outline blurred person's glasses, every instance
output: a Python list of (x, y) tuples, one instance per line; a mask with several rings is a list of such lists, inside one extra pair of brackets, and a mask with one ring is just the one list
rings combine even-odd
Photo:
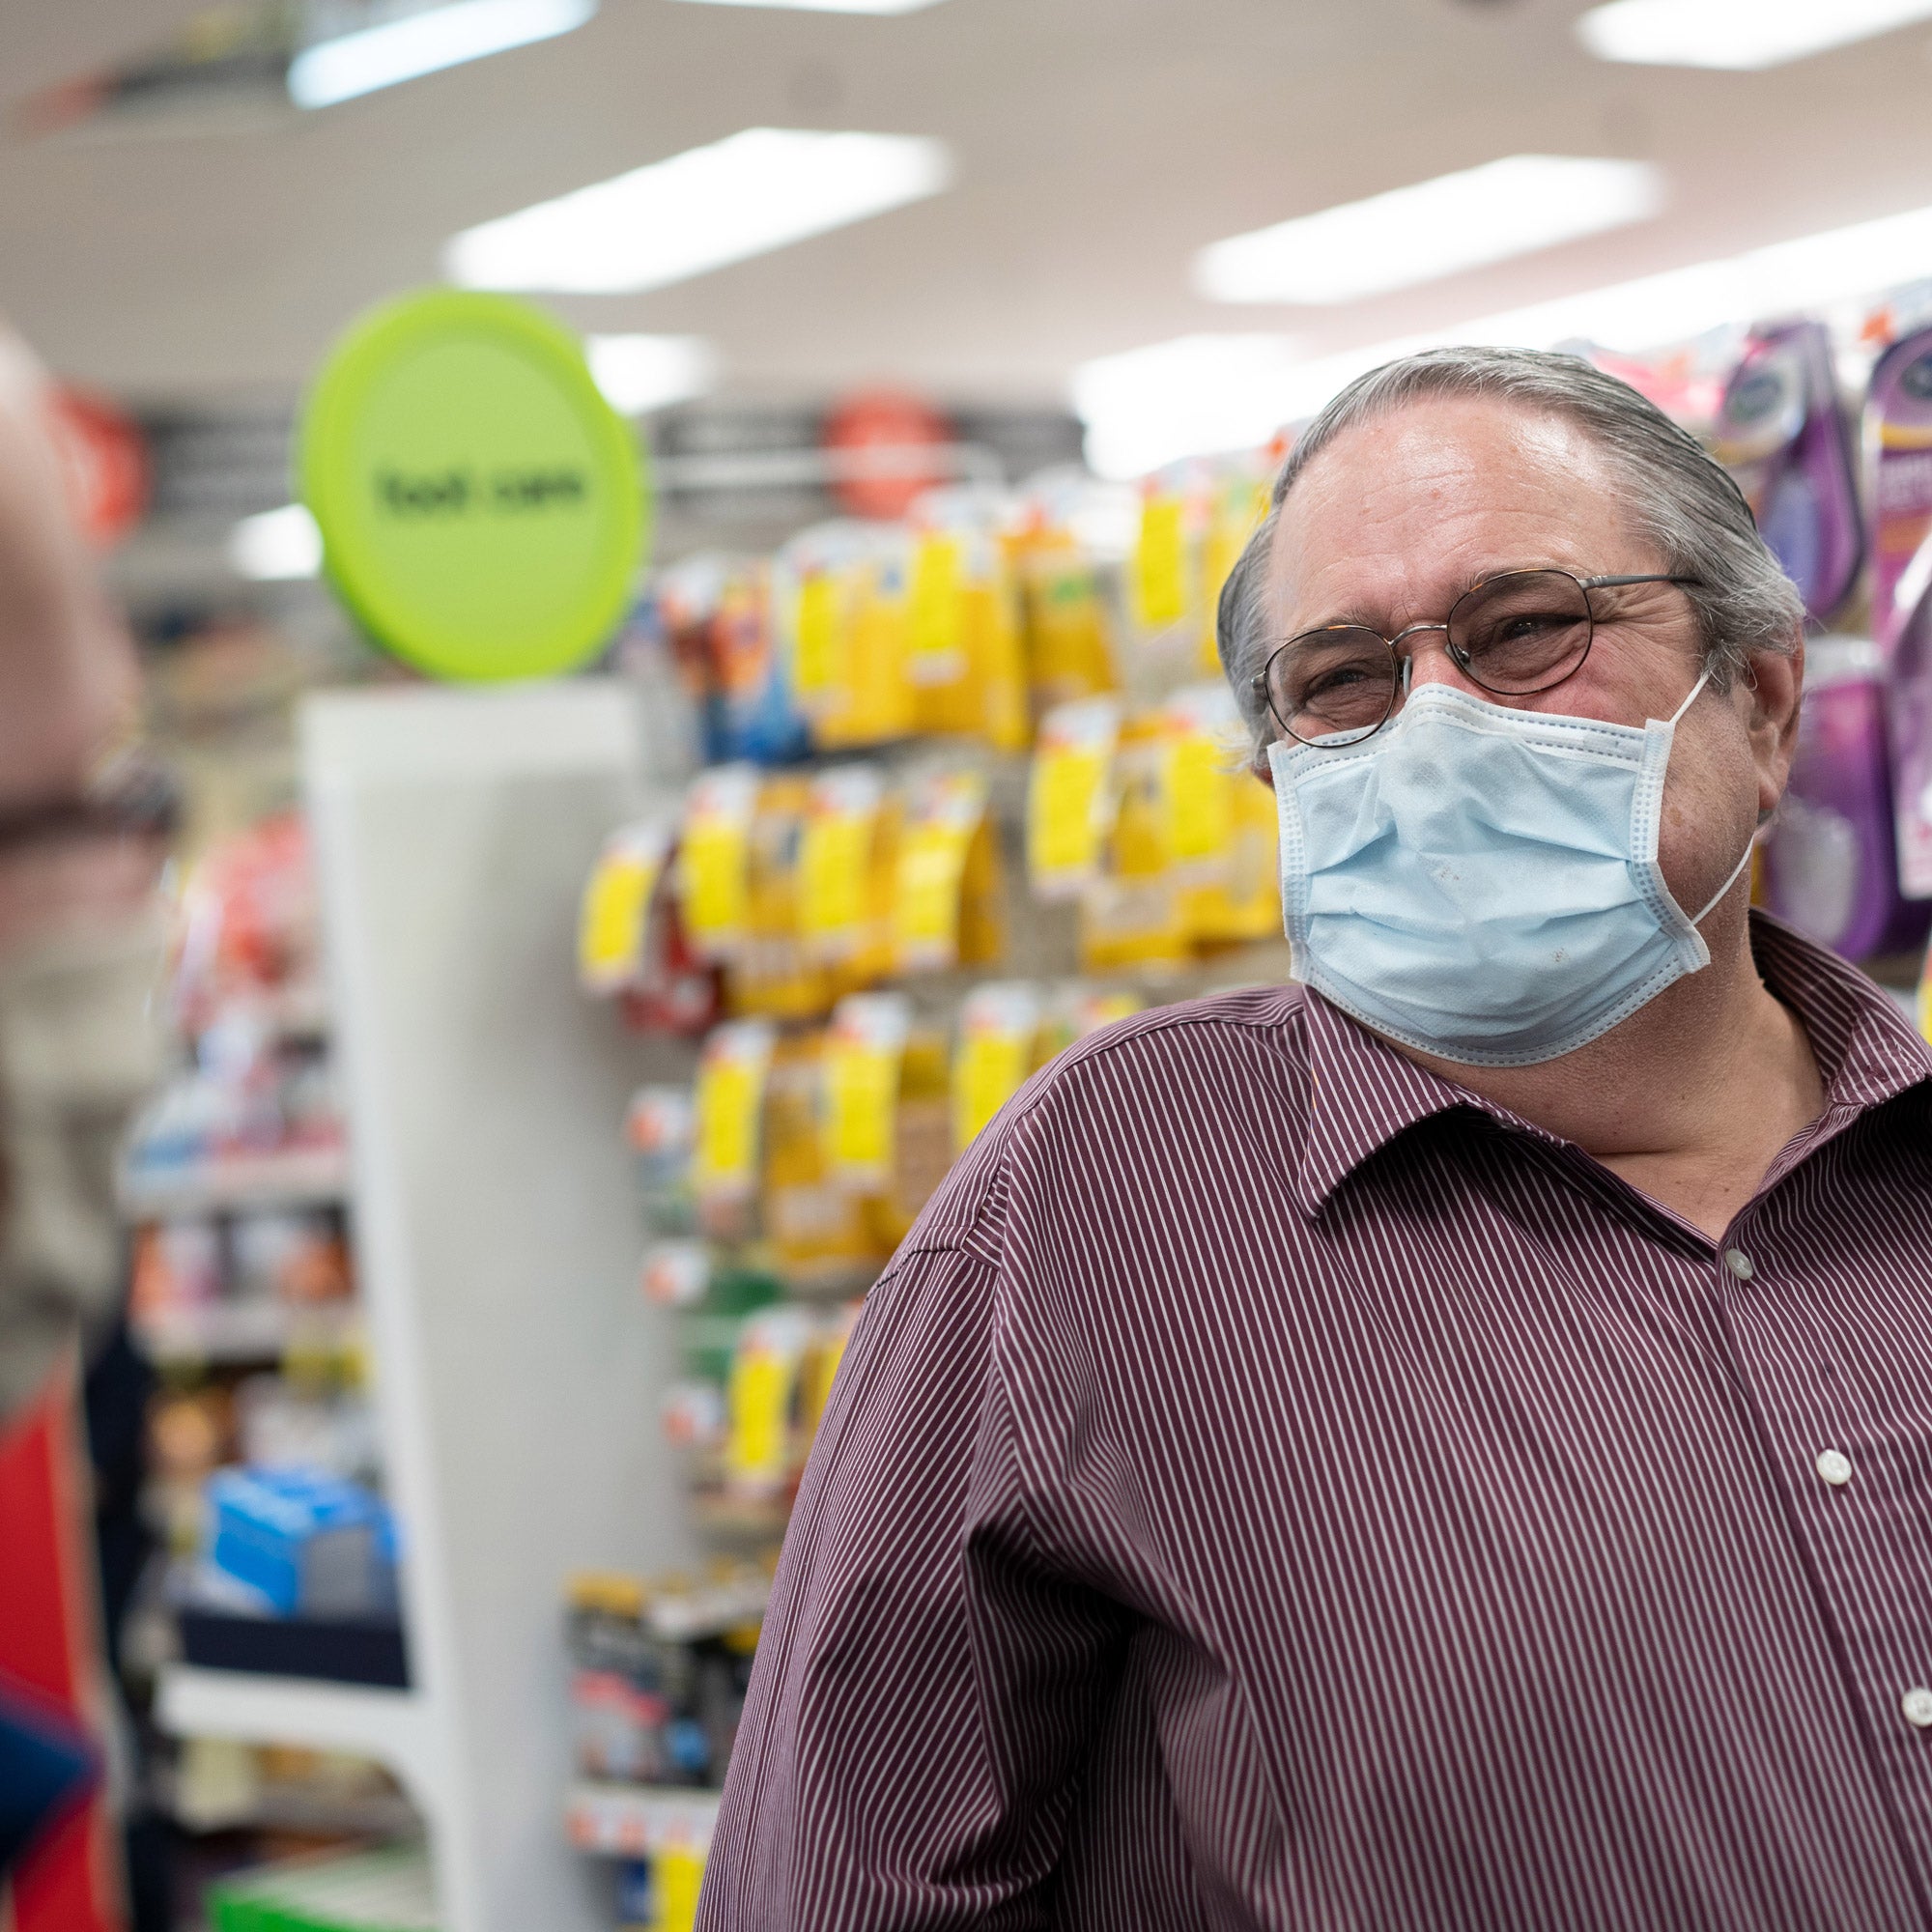
[(1575, 675), (1588, 656), (1599, 613), (1592, 592), (1654, 582), (1695, 587), (1702, 580), (1668, 574), (1612, 575), (1579, 579), (1558, 569), (1506, 572), (1475, 584), (1459, 598), (1443, 622), (1414, 624), (1389, 639), (1362, 625), (1337, 624), (1299, 634), (1278, 647), (1251, 682), (1282, 729), (1298, 742), (1333, 746), (1356, 743), (1377, 731), (1395, 711), (1408, 685), (1412, 659), (1398, 646), (1417, 633), (1442, 631), (1450, 658), (1479, 688), (1498, 696), (1524, 696), (1550, 690)]
[(171, 837), (180, 822), (182, 798), (178, 781), (166, 767), (145, 751), (129, 750), (115, 755), (91, 781), (79, 795), (0, 812), (0, 850), (48, 841), (101, 837), (162, 840)]

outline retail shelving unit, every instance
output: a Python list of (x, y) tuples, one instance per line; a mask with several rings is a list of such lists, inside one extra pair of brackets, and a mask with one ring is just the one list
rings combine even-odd
[(647, 1858), (670, 1845), (702, 1845), (708, 1842), (717, 1819), (719, 1796), (711, 1792), (673, 1789), (656, 1790), (644, 1787), (585, 1781), (571, 1787), (566, 1808), (566, 1822), (572, 1843), (582, 1851), (632, 1858)]
[(387, 1487), (403, 1526), (403, 1603), (412, 1688), (401, 1692), (185, 1667), (164, 1673), (158, 1714), (172, 1730), (366, 1753), (395, 1771), (428, 1821), (444, 1932), (593, 1932), (609, 1916), (558, 1823), (571, 1765), (558, 1605), (562, 1577), (579, 1566), (656, 1572), (687, 1560), (693, 1548), (656, 1414), (673, 1356), (668, 1320), (638, 1295), (635, 1189), (617, 1128), (631, 1089), (666, 1067), (575, 988), (573, 947), (578, 894), (605, 833), (649, 801), (636, 696), (618, 685), (588, 683), (497, 691), (396, 690), (320, 696), (305, 706), (301, 734), (339, 1062), (351, 1137), (349, 1191)]
[(340, 1148), (327, 1147), (231, 1156), (154, 1173), (139, 1171), (124, 1177), (119, 1189), (123, 1213), (131, 1221), (178, 1218), (219, 1212), (240, 1212), (254, 1208), (333, 1205), (344, 1200), (350, 1182), (347, 1156)]

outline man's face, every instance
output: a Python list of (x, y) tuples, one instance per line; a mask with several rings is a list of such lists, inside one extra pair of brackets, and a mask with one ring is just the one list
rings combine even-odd
[[(1277, 641), (1330, 623), (1360, 622), (1388, 637), (1414, 623), (1442, 621), (1461, 593), (1500, 571), (1551, 565), (1580, 577), (1666, 571), (1669, 563), (1637, 536), (1613, 469), (1583, 434), (1564, 420), (1494, 401), (1444, 398), (1422, 401), (1347, 431), (1312, 461), (1286, 500), (1267, 576), (1271, 636)], [(1776, 804), (1788, 768), (1796, 691), (1787, 720), (1766, 720), (1748, 679), (1729, 693), (1704, 692), (1680, 722), (1667, 778), (1659, 858), (1675, 899), (1694, 914), (1722, 884), (1751, 837), (1759, 813)], [(1697, 627), (1684, 590), (1664, 583), (1593, 592), (1599, 617), (1589, 657), (1576, 674), (1548, 692), (1502, 699), (1468, 680), (1448, 654), (1440, 631), (1420, 633), (1403, 645), (1413, 652), (1413, 687), (1444, 682), (1491, 702), (1635, 725), (1675, 714), (1701, 672)]]

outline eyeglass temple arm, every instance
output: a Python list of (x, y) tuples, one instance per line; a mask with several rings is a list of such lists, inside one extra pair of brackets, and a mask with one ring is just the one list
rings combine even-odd
[(1684, 586), (1702, 586), (1703, 579), (1670, 574), (1600, 575), (1579, 581), (1585, 589), (1615, 587), (1654, 582), (1662, 582)]

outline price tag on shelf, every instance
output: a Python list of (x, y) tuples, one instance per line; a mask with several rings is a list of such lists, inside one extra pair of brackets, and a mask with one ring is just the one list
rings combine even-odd
[(727, 956), (744, 940), (749, 917), (750, 835), (760, 781), (754, 766), (728, 764), (704, 773), (696, 781), (689, 795), (677, 861), (685, 928), (695, 951), (706, 957)]
[(1058, 706), (1044, 717), (1030, 775), (1026, 825), (1029, 874), (1036, 892), (1044, 897), (1070, 897), (1098, 871), (1110, 770), (1119, 735), (1120, 707), (1112, 698), (1093, 698)]
[(835, 1179), (863, 1191), (877, 1191), (889, 1185), (894, 1166), (895, 1116), (900, 1066), (910, 1024), (910, 1009), (902, 995), (853, 995), (840, 1002), (832, 1018), (821, 1065), (823, 1144), (827, 1164)]
[(745, 1198), (755, 1190), (761, 1107), (774, 1047), (774, 1029), (763, 1021), (739, 1021), (717, 1027), (705, 1041), (696, 1085), (696, 1135), (693, 1179), (698, 1195), (716, 1199)]
[(952, 1106), (955, 1148), (963, 1151), (1023, 1083), (1031, 1069), (1040, 1013), (1039, 995), (1034, 987), (1020, 982), (995, 982), (978, 987), (963, 1004), (952, 1075)]

